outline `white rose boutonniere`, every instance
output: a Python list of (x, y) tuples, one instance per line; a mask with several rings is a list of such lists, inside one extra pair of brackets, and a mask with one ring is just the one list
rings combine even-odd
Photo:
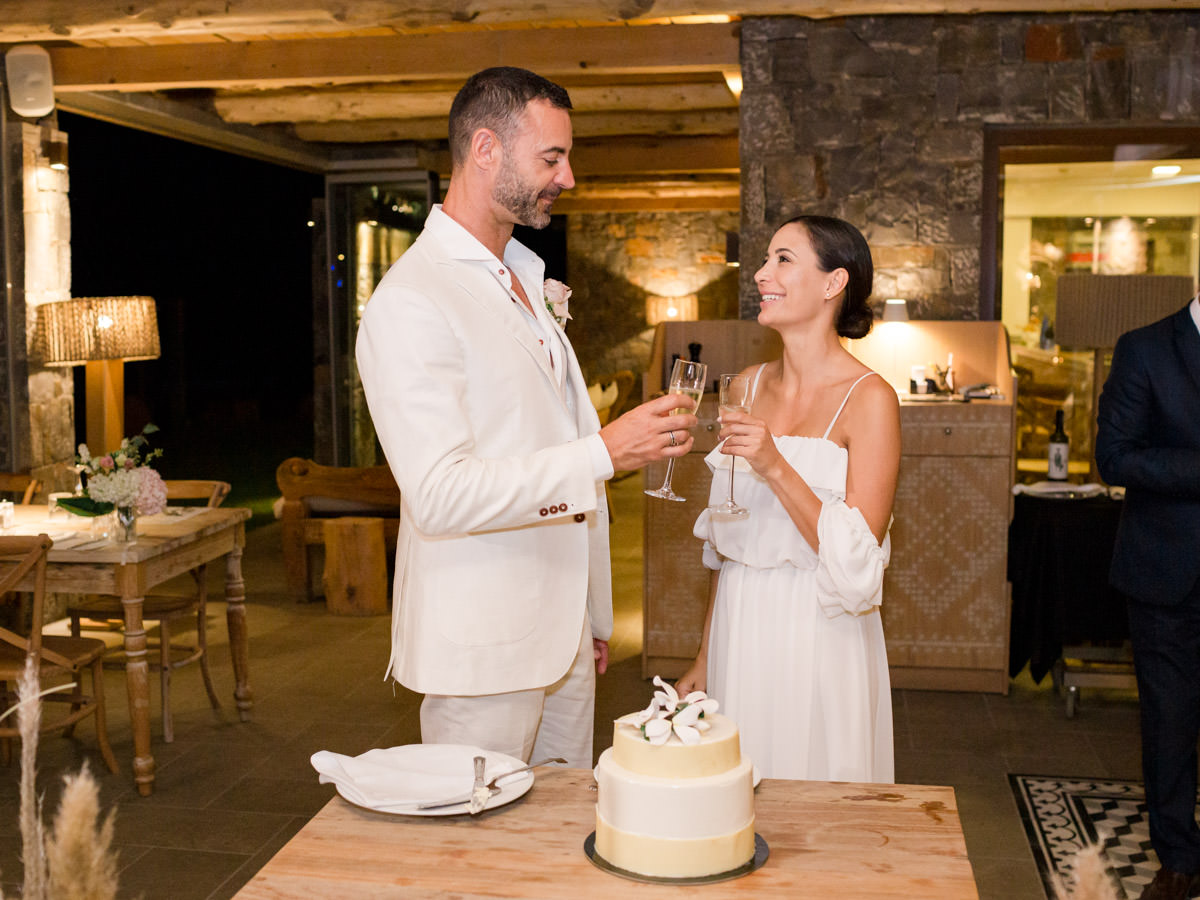
[(554, 279), (545, 279), (544, 284), (544, 297), (547, 309), (551, 315), (561, 327), (565, 327), (567, 321), (572, 318), (568, 311), (568, 302), (573, 290), (565, 284)]

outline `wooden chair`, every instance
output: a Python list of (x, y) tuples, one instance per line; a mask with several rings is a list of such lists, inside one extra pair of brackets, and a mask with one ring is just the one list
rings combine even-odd
[[(32, 620), (28, 638), (0, 627), (0, 686), (5, 708), (11, 708), (17, 701), (17, 687), (28, 657), (38, 660), (40, 682), (60, 683), (64, 675), (74, 680), (74, 688), (69, 692), (55, 692), (42, 697), (44, 704), (54, 702), (71, 704), (66, 716), (55, 720), (43, 715), (39, 732), (60, 730), (69, 735), (77, 721), (86, 716), (95, 714), (98, 745), (105, 763), (110, 771), (117, 773), (117, 765), (109, 744), (106, 729), (102, 660), (107, 646), (99, 639), (42, 634), (47, 554), (52, 542), (46, 534), (35, 536), (0, 536), (0, 595), (6, 595), (17, 590), (17, 585), (31, 571), (35, 572), (31, 606)], [(20, 736), (17, 717), (15, 713), (0, 722), (0, 738), (4, 741), (6, 759), (11, 738)], [(86, 668), (91, 668), (92, 687), (91, 696), (83, 694), (81, 679)]]
[[(220, 704), (211, 679), (207, 650), (207, 565), (201, 565), (189, 572), (193, 583), (178, 591), (171, 591), (169, 585), (144, 598), (143, 620), (147, 623), (157, 621), (159, 625), (159, 639), (148, 643), (148, 652), (158, 647), (158, 661), (148, 658), (151, 671), (159, 671), (161, 681), (163, 733), (165, 743), (173, 742), (173, 722), (169, 703), (171, 671), (195, 662), (199, 663), (204, 685), (212, 707), (219, 710)], [(72, 636), (81, 634), (81, 619), (111, 623), (110, 627), (120, 628), (123, 623), (123, 609), (118, 597), (91, 595), (71, 603), (67, 608)], [(221, 505), (231, 489), (228, 482), (205, 480), (165, 480), (168, 500), (196, 500), (211, 508)], [(172, 625), (176, 620), (195, 617), (197, 637), (194, 644), (171, 644)], [(106, 655), (105, 664), (111, 668), (124, 668), (123, 648), (114, 648)]]
[(41, 487), (41, 481), (28, 473), (22, 473), (0, 472), (0, 494), (22, 505), (30, 505), (34, 495)]

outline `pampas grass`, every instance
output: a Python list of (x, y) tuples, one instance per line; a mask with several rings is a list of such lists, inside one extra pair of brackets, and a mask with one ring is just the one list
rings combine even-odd
[(99, 788), (86, 766), (76, 776), (66, 775), (64, 788), (51, 835), (47, 836), (43, 825), (42, 804), (36, 792), (36, 757), (41, 718), (41, 695), (63, 687), (39, 692), (38, 662), (29, 657), (18, 687), (17, 714), (21, 738), (20, 819), (24, 871), (23, 900), (115, 900), (117, 889), (117, 867), (111, 844), (115, 811), (111, 811), (99, 828)]
[(1084, 847), (1076, 853), (1071, 866), (1070, 889), (1057, 874), (1053, 880), (1054, 891), (1056, 900), (1118, 900), (1119, 896), (1111, 874), (1106, 864), (1103, 853), (1099, 845), (1092, 844)]
[(22, 855), (25, 877), (22, 897), (28, 900), (40, 900), (48, 898), (41, 801), (36, 792), (36, 758), (41, 719), (40, 682), (38, 675), (38, 660), (28, 656), (18, 689), (18, 718), (21, 740), (19, 797), (20, 801), (20, 827), (23, 851)]
[(45, 849), (49, 878), (49, 896), (57, 900), (98, 900), (116, 897), (117, 877), (115, 858), (110, 852), (115, 810), (109, 812), (101, 826), (96, 827), (100, 812), (98, 787), (85, 765), (77, 776), (64, 775), (64, 788), (54, 823), (53, 831), (46, 840)]

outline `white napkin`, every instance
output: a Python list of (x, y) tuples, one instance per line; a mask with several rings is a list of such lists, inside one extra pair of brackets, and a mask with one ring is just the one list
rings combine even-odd
[(353, 803), (372, 809), (384, 811), (401, 807), (411, 808), (422, 803), (431, 803), (469, 795), (473, 786), (473, 758), (480, 754), (486, 758), (485, 777), (489, 781), (500, 773), (519, 767), (521, 762), (509, 756), (467, 745), (435, 744), (413, 744), (383, 749), (373, 749), (354, 758), (324, 750), (313, 754), (310, 762), (318, 772), (320, 783), (335, 783), (343, 797)]
[(1105, 486), (1097, 483), (1073, 484), (1066, 482), (1041, 481), (1031, 484), (1020, 484), (1014, 485), (1012, 490), (1014, 495), (1024, 493), (1034, 495), (1087, 497), (1098, 496), (1107, 492)]

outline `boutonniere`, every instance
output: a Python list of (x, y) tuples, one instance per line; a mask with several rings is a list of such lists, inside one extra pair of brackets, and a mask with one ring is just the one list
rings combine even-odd
[(567, 321), (572, 318), (568, 311), (568, 302), (573, 290), (565, 284), (554, 279), (545, 279), (543, 288), (545, 304), (548, 311), (561, 327), (565, 327)]

